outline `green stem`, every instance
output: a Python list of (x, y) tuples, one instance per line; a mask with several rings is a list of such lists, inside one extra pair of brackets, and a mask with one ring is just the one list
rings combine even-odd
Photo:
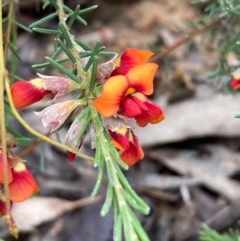
[(2, 25), (2, 0), (0, 0), (0, 9), (1, 7), (0, 16), (0, 84), (1, 88), (0, 89), (0, 118), (1, 138), (2, 158), (3, 166), (4, 186), (4, 191), (6, 198), (5, 202), (6, 204), (6, 215), (5, 215), (7, 223), (8, 223), (10, 232), (14, 234), (13, 227), (14, 225), (11, 216), (11, 208), (9, 196), (9, 187), (8, 166), (7, 153), (6, 132), (5, 112), (4, 99), (4, 88), (5, 70), (4, 53), (3, 46), (3, 42), (2, 38), (3, 34)]
[(83, 50), (79, 45), (78, 46), (74, 40), (74, 36), (70, 34), (69, 29), (69, 28), (66, 23), (66, 14), (64, 11), (63, 5), (63, 1), (61, 0), (57, 0), (57, 4), (59, 8), (58, 10), (58, 14), (60, 23), (66, 31), (65, 32), (68, 36), (68, 41), (70, 41), (72, 46), (73, 46), (70, 50), (76, 61), (74, 64), (76, 68), (77, 72), (77, 77), (81, 80), (82, 80), (83, 85), (85, 85), (86, 73), (83, 69), (84, 64), (86, 60), (81, 59), (79, 55), (79, 52)]
[[(5, 41), (6, 45), (4, 51), (4, 59), (7, 59), (8, 55), (8, 48), (7, 44), (11, 41), (10, 40), (12, 29), (12, 25), (13, 19), (11, 19), (15, 16), (13, 15), (14, 13), (14, 0), (10, 0), (9, 2), (8, 13), (7, 20), (8, 22), (6, 32)], [(2, 7), (1, 10), (2, 12)], [(1, 36), (3, 36), (2, 34)], [(2, 18), (1, 19), (2, 21)]]

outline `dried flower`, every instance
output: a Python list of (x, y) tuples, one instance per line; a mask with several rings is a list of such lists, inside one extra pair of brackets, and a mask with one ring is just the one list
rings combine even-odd
[(54, 99), (61, 97), (65, 95), (74, 90), (78, 89), (80, 86), (79, 84), (72, 80), (68, 78), (56, 76), (49, 76), (43, 75), (38, 73), (38, 76), (43, 79), (43, 81), (44, 89), (47, 90), (52, 91), (50, 92), (54, 94)]
[(79, 100), (68, 100), (70, 101), (66, 101), (54, 104), (46, 108), (39, 112), (35, 112), (35, 114), (41, 118), (43, 125), (45, 128), (49, 127), (51, 132), (55, 131), (56, 130), (61, 127), (70, 115), (81, 103)]

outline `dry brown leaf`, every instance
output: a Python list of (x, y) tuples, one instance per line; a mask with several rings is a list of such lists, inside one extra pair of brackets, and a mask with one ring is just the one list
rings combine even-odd
[(61, 199), (53, 197), (34, 197), (20, 203), (16, 203), (13, 205), (12, 214), (15, 221), (20, 231), (28, 232), (33, 230), (37, 226), (46, 222), (53, 220), (65, 212), (79, 208), (83, 206), (95, 203), (99, 201), (102, 197), (98, 196), (95, 198), (88, 197), (74, 201), (68, 201)]
[[(240, 129), (240, 120), (233, 117), (240, 111), (240, 105), (239, 107), (240, 98), (240, 94), (232, 95), (227, 95), (212, 93), (206, 88), (198, 88), (198, 94), (203, 96), (197, 96), (193, 99), (186, 100), (169, 106), (163, 107), (166, 117), (160, 124), (147, 126), (147, 128), (136, 129), (137, 134), (142, 145), (147, 146), (175, 142), (185, 140), (191, 138), (197, 138), (213, 136), (234, 137), (239, 137)], [(161, 100), (158, 104), (162, 105)], [(209, 94), (205, 93), (209, 91)]]

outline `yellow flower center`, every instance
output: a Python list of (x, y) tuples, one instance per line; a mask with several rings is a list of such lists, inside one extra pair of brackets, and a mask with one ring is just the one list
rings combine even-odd
[(115, 66), (118, 67), (120, 66), (120, 58), (117, 58), (114, 62)]
[(14, 166), (14, 170), (17, 172), (21, 172), (26, 170), (26, 167), (24, 163), (20, 162), (19, 162)]
[(43, 88), (43, 79), (39, 78), (34, 78), (36, 79), (33, 79), (30, 81), (32, 85), (38, 88)]
[(133, 95), (141, 101), (141, 102), (145, 102), (146, 100), (146, 96), (139, 92), (138, 92)]
[(130, 95), (136, 92), (137, 91), (133, 88), (132, 87), (128, 88), (125, 94), (125, 96)]
[(122, 135), (126, 135), (127, 132), (127, 128), (125, 127), (121, 127), (117, 129), (116, 132), (117, 133)]

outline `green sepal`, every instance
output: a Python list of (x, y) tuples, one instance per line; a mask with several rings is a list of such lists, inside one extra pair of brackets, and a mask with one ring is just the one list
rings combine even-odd
[[(70, 146), (75, 149), (78, 149), (81, 143), (83, 138), (87, 131), (88, 131), (91, 120), (90, 115), (89, 108), (85, 107), (81, 112), (75, 119), (71, 125), (66, 135), (66, 143)], [(77, 128), (75, 127), (79, 128), (77, 130), (75, 129), (72, 130), (72, 128)]]

